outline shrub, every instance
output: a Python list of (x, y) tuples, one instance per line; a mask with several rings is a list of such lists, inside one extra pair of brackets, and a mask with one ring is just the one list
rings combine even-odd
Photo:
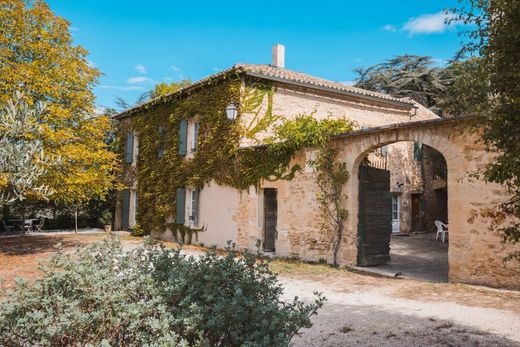
[(287, 346), (291, 338), (302, 327), (310, 327), (310, 316), (316, 313), (324, 300), (319, 293), (313, 303), (307, 305), (297, 298), (290, 302), (281, 301), (282, 288), (266, 263), (249, 254), (240, 257), (232, 246), (227, 256), (220, 256), (210, 251), (199, 258), (187, 257), (178, 249), (172, 250), (147, 243), (135, 250), (125, 252), (117, 239), (107, 239), (101, 243), (79, 248), (74, 254), (66, 255), (60, 249), (43, 268), (44, 276), (32, 283), (19, 282), (17, 287), (0, 305), (0, 346), (108, 345), (193, 346)]

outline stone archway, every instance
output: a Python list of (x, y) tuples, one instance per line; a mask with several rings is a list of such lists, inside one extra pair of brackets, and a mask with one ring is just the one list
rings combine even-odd
[(467, 130), (472, 124), (469, 119), (447, 119), (410, 123), (358, 131), (338, 136), (334, 139), (340, 147), (339, 159), (345, 161), (351, 177), (344, 190), (348, 198), (345, 205), (350, 214), (345, 225), (346, 235), (340, 253), (340, 263), (354, 265), (357, 256), (358, 205), (359, 187), (357, 179), (360, 161), (376, 147), (401, 141), (417, 141), (434, 148), (444, 156), (448, 169), (448, 218), (450, 222), (450, 246), (448, 256), (450, 281), (484, 284), (494, 286), (520, 287), (520, 279), (513, 264), (504, 264), (502, 260), (511, 249), (501, 244), (499, 236), (489, 228), (489, 221), (479, 215), (487, 209), (491, 209), (507, 197), (505, 190), (499, 185), (486, 183), (471, 177), (470, 174), (478, 171), (493, 159), (492, 154), (486, 152), (482, 144), (478, 143), (475, 135)]

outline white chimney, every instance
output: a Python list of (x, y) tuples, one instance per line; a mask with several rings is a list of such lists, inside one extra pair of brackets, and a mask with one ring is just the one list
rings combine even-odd
[(284, 68), (285, 66), (285, 46), (284, 46), (280, 44), (277, 44), (272, 47), (272, 66), (275, 67), (280, 68)]

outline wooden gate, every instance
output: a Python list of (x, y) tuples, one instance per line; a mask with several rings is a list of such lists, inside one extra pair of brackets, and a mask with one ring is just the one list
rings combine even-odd
[(386, 264), (389, 260), (390, 244), (390, 240), (392, 229), (392, 198), (390, 192), (390, 171), (366, 166), (360, 166), (359, 173), (359, 213), (358, 242), (358, 266), (372, 266)]
[(263, 247), (264, 251), (269, 252), (275, 252), (275, 242), (277, 234), (277, 189), (267, 188), (264, 191), (264, 238)]

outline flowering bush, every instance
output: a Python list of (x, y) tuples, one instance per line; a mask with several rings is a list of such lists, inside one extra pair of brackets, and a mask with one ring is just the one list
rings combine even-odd
[(118, 239), (107, 239), (101, 243), (77, 249), (74, 254), (66, 255), (60, 249), (43, 268), (44, 276), (33, 283), (18, 282), (18, 286), (0, 305), (0, 346), (68, 346), (72, 345), (129, 346), (139, 345), (162, 346), (287, 346), (291, 338), (300, 328), (310, 326), (310, 316), (316, 313), (324, 300), (318, 293), (315, 302), (307, 305), (297, 298), (290, 302), (281, 302), (282, 287), (278, 284), (276, 275), (270, 272), (266, 263), (249, 254), (240, 257), (231, 246), (227, 256), (220, 256), (211, 251), (198, 258), (184, 256), (179, 249), (173, 250), (148, 243), (134, 250), (124, 251)]

